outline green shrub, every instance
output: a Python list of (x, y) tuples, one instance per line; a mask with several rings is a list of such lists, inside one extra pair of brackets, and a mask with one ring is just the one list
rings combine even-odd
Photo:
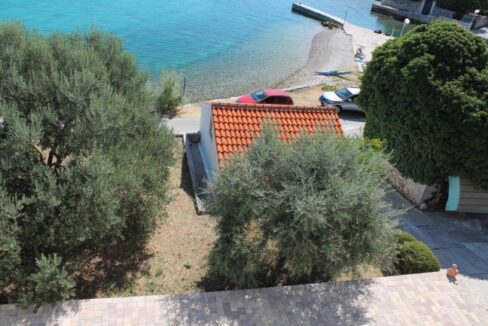
[(405, 232), (401, 232), (397, 234), (397, 240), (399, 244), (398, 261), (395, 263), (398, 274), (407, 274), (439, 271), (441, 266), (439, 260), (428, 246), (422, 242), (417, 240), (411, 235)]
[(386, 141), (385, 140), (377, 139), (364, 139), (363, 142), (363, 147), (365, 150), (382, 151), (383, 151), (386, 145)]
[(161, 75), (160, 80), (160, 88), (161, 88), (159, 97), (157, 99), (157, 109), (160, 114), (168, 116), (173, 116), (177, 114), (178, 108), (183, 102), (183, 92), (180, 81), (181, 79), (179, 75), (175, 73), (171, 72), (166, 72)]
[(315, 281), (325, 281), (344, 272), (355, 271), (357, 267), (365, 264), (379, 266), (390, 265), (395, 255), (394, 224), (391, 217), (396, 214), (384, 200), (383, 182), (389, 165), (381, 151), (363, 151), (360, 139), (340, 138), (333, 134), (305, 135), (288, 145), (277, 139), (275, 131), (266, 126), (262, 137), (244, 153), (234, 156), (209, 186), (207, 209), (210, 214), (218, 218), (218, 239), (209, 259), (210, 275), (214, 278), (240, 288), (271, 285), (282, 283), (299, 283)]
[(36, 264), (37, 270), (29, 276), (30, 291), (23, 293), (20, 301), (25, 305), (28, 303), (33, 303), (39, 305), (45, 303), (54, 303), (60, 300), (70, 299), (74, 292), (75, 283), (73, 279), (67, 272), (62, 265), (60, 257), (56, 255), (47, 257), (43, 255), (38, 259), (36, 259)]
[(414, 242), (418, 240), (414, 237), (414, 236), (409, 233), (402, 231), (400, 231), (396, 234), (397, 240), (400, 245), (405, 243), (406, 242)]

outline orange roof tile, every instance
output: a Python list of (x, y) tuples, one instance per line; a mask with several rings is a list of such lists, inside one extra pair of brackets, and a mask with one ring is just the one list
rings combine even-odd
[(301, 131), (312, 132), (318, 127), (334, 132), (341, 136), (343, 135), (343, 130), (336, 110), (332, 107), (309, 107), (299, 106), (255, 104), (221, 103), (212, 103), (212, 110), (216, 139), (216, 144), (220, 168), (223, 164), (234, 152), (244, 150), (253, 143), (255, 138), (260, 135), (263, 125), (264, 119), (269, 119), (280, 126), (280, 131), (279, 138), (288, 143), (293, 139), (298, 137)]

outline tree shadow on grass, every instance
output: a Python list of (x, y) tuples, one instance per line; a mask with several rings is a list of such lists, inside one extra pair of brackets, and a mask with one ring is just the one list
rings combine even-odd
[(192, 197), (194, 197), (194, 192), (193, 190), (191, 177), (187, 161), (187, 157), (186, 154), (183, 154), (181, 160), (181, 174), (180, 183), (179, 187), (188, 195)]
[(148, 253), (145, 249), (135, 251), (130, 249), (128, 244), (121, 244), (121, 245), (107, 249), (103, 253), (87, 262), (76, 276), (77, 285), (76, 290), (76, 297), (80, 299), (88, 298), (92, 298), (112, 292), (129, 291), (139, 274), (149, 273), (147, 262), (153, 255)]

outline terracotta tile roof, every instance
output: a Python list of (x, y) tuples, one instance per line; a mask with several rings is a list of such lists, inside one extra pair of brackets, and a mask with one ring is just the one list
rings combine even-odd
[(222, 167), (224, 161), (228, 159), (234, 152), (246, 149), (262, 131), (264, 120), (270, 120), (280, 126), (280, 132), (279, 137), (286, 142), (298, 137), (302, 131), (314, 132), (317, 128), (322, 128), (336, 133), (342, 137), (343, 131), (336, 109), (332, 107), (313, 107), (278, 105), (248, 104), (226, 103), (212, 103), (212, 114), (214, 126), (218, 158), (220, 167)]

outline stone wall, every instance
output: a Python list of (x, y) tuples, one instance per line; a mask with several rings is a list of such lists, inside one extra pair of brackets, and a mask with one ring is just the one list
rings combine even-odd
[(388, 176), (388, 182), (400, 193), (407, 199), (415, 205), (420, 206), (428, 201), (434, 197), (437, 188), (433, 186), (429, 186), (417, 183), (410, 179), (403, 176), (396, 168), (392, 167), (390, 172)]
[[(444, 9), (443, 9), (439, 7), (435, 7), (432, 12), (432, 15), (435, 16), (451, 18), (453, 18), (455, 14), (456, 13), (450, 10)], [(472, 20), (472, 16), (466, 15), (464, 15), (460, 20), (463, 22), (470, 23)]]
[(400, 10), (405, 11), (416, 13), (420, 13), (421, 8), (423, 1), (419, 1), (417, 2), (410, 0), (381, 0), (381, 4), (383, 5), (392, 7)]

